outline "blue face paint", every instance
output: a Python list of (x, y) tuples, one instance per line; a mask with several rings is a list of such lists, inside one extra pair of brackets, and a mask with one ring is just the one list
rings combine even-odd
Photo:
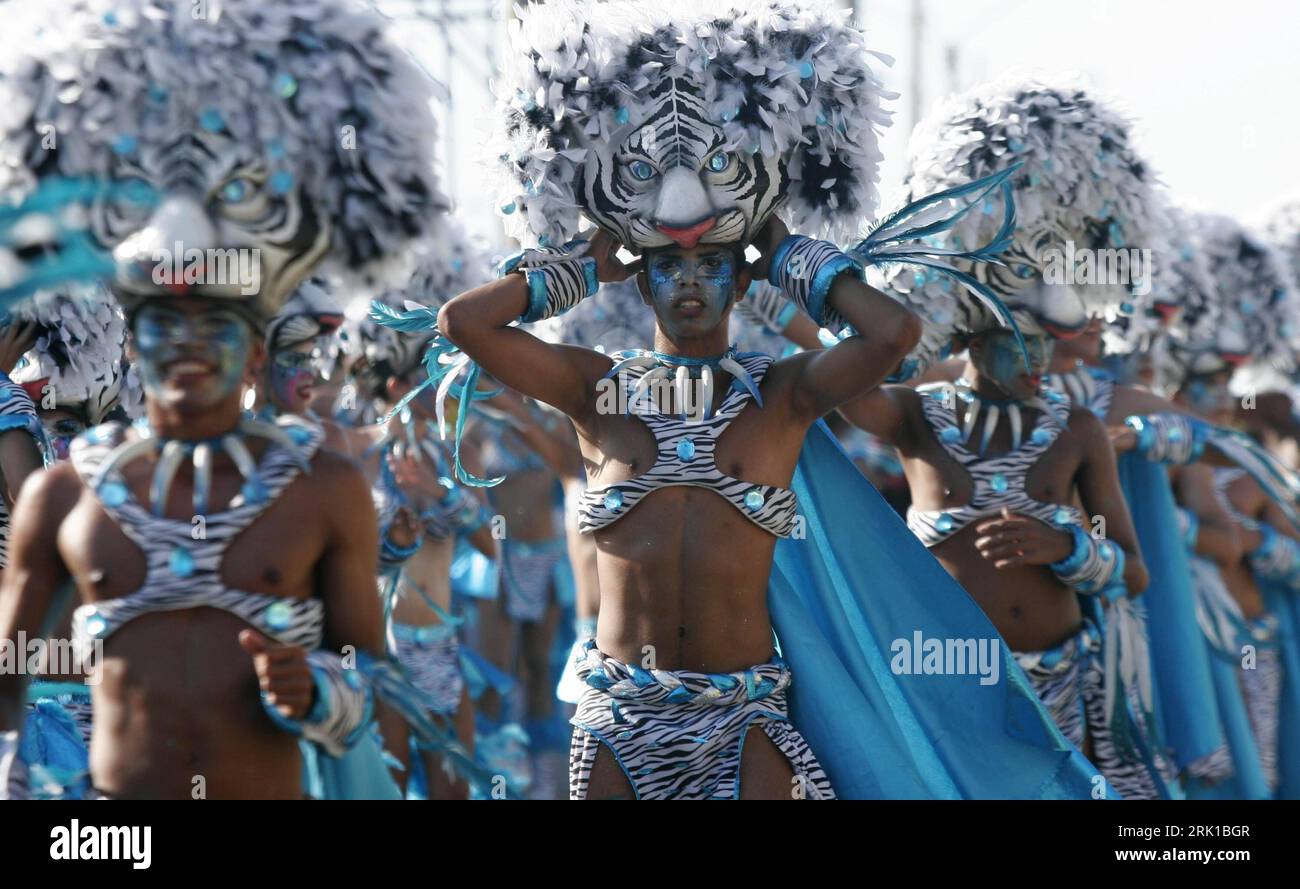
[[(983, 347), (975, 363), (981, 375), (989, 380), (1009, 396), (1019, 401), (1034, 396), (1051, 360), (1053, 340), (1046, 335), (1024, 335), (1025, 348), (1023, 353), (1013, 332), (1008, 330), (998, 330), (985, 333)], [(1028, 354), (1029, 363), (1027, 368), (1024, 353)]]
[(269, 378), (271, 399), (279, 410), (291, 413), (300, 413), (305, 410), (311, 397), (310, 387), (316, 382), (316, 374), (312, 362), (311, 344), (305, 344), (306, 347), (283, 349), (275, 354), (270, 366)]
[(697, 335), (717, 327), (736, 295), (737, 282), (735, 257), (729, 250), (713, 248), (696, 248), (689, 250), (664, 250), (655, 252), (648, 258), (646, 275), (653, 306), (662, 328), (669, 334), (676, 332)]
[(188, 313), (178, 308), (159, 305), (148, 305), (141, 309), (135, 319), (134, 338), (145, 390), (153, 398), (168, 401), (187, 399), (201, 405), (213, 405), (225, 399), (240, 386), (252, 344), (252, 330), (240, 315), (229, 309), (219, 308)]

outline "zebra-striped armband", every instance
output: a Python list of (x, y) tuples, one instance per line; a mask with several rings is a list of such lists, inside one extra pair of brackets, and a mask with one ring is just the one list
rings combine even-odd
[(1070, 533), (1075, 543), (1071, 554), (1061, 561), (1052, 563), (1048, 566), (1060, 580), (1080, 593), (1091, 595), (1099, 594), (1112, 601), (1123, 595), (1125, 591), (1122, 580), (1125, 563), (1124, 552), (1119, 546), (1106, 539), (1098, 540), (1077, 525), (1056, 526)]
[(1204, 449), (1207, 427), (1202, 421), (1177, 413), (1162, 413), (1142, 416), (1128, 416), (1124, 424), (1133, 429), (1137, 436), (1137, 452), (1148, 460), (1168, 465), (1186, 465), (1199, 459)]
[(29, 797), (28, 769), (19, 752), (20, 739), (18, 730), (0, 731), (0, 800), (23, 800)]
[(538, 248), (526, 250), (502, 262), (499, 273), (501, 277), (518, 271), (525, 275), (528, 291), (528, 307), (519, 320), (525, 323), (534, 322), (562, 314), (598, 291), (597, 263), (594, 258), (584, 255), (587, 241), (578, 240), (559, 248)]
[(1177, 511), (1180, 537), (1188, 550), (1194, 550), (1199, 531), (1199, 519), (1187, 509), (1179, 507)]
[(307, 659), (316, 689), (316, 698), (311, 710), (302, 720), (287, 719), (262, 695), (263, 706), (274, 722), (284, 730), (318, 744), (331, 756), (338, 757), (352, 747), (365, 731), (373, 713), (373, 698), (369, 683), (358, 670), (345, 668), (340, 657), (329, 652), (317, 650), (307, 653)]
[(844, 272), (859, 273), (859, 266), (853, 259), (832, 243), (799, 235), (788, 235), (773, 253), (769, 274), (769, 282), (782, 290), (791, 301), (809, 314), (819, 327), (828, 327), (835, 331), (845, 322), (827, 303), (834, 279)]
[(1258, 577), (1263, 580), (1284, 582), (1290, 584), (1294, 583), (1297, 566), (1300, 565), (1300, 546), (1291, 538), (1280, 534), (1267, 525), (1261, 523), (1258, 528), (1263, 538), (1259, 546), (1248, 555), (1249, 563)]

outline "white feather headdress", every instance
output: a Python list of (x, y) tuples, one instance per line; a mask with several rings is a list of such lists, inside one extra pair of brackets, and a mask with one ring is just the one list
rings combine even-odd
[(564, 244), (578, 232), (579, 213), (626, 223), (627, 208), (618, 204), (618, 194), (593, 209), (586, 183), (593, 174), (594, 154), (614, 152), (643, 125), (650, 96), (670, 81), (693, 110), (702, 103), (700, 128), (719, 128), (728, 150), (780, 163), (781, 173), (752, 190), (769, 189), (771, 199), (753, 208), (745, 230), (752, 233), (782, 200), (785, 220), (798, 232), (844, 240), (876, 209), (879, 154), (877, 131), (889, 122), (881, 100), (891, 98), (868, 64), (871, 55), (861, 33), (846, 23), (848, 11), (824, 0), (728, 0), (722, 3), (670, 0), (597, 3), (554, 0), (519, 8), (503, 76), (497, 85), (499, 119), (493, 152), (501, 167), (495, 202), (508, 234), (527, 244)]
[[(1145, 260), (1164, 251), (1165, 212), (1151, 168), (1134, 147), (1131, 122), (1108, 103), (1070, 78), (1041, 79), (1016, 75), (988, 83), (949, 99), (919, 124), (909, 143), (909, 169), (905, 184), (908, 201), (1022, 163), (1014, 178), (1016, 233), (1002, 264), (977, 264), (969, 270), (1033, 328), (1032, 318), (1073, 328), (1097, 313), (1111, 319), (1142, 312), (1132, 286), (1150, 275)], [(943, 278), (898, 268), (889, 275), (887, 284), (930, 322), (917, 356), (928, 361), (959, 332), (974, 332), (997, 324), (988, 312)], [(941, 246), (959, 249), (982, 242), (1001, 225), (1000, 207), (990, 198), (981, 212), (970, 212), (937, 238)], [(1131, 254), (1118, 252), (1144, 248), (1152, 253)], [(1084, 256), (1093, 263), (1091, 270), (1078, 264)], [(1119, 271), (1117, 282), (1101, 271)]]
[(142, 149), (170, 144), (179, 132), (223, 131), (264, 160), (270, 176), (301, 187), (317, 212), (328, 217), (334, 229), (331, 254), (341, 267), (354, 268), (390, 256), (448, 206), (436, 188), (432, 151), (436, 136), (430, 107), (431, 81), (406, 54), (384, 36), (388, 22), (356, 0), (222, 0), (198, 6), (188, 0), (42, 0), (39, 26), (21, 42), (21, 52), (0, 62), (0, 190), (26, 192), (49, 176), (104, 178)]
[(42, 383), (43, 397), (33, 398), (38, 405), (83, 413), (87, 424), (98, 425), (119, 404), (129, 415), (137, 415), (143, 396), (135, 375), (128, 374), (125, 354), (127, 327), (122, 311), (105, 290), (99, 287), (84, 287), (65, 291), (40, 293), (14, 311), (15, 319), (34, 321), (42, 328), (33, 348), (26, 353), (11, 376), (14, 381), (23, 384)]

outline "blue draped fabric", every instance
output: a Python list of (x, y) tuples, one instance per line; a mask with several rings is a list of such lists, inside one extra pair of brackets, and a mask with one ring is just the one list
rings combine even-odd
[(1270, 795), (1266, 779), (1260, 765), (1259, 754), (1250, 725), (1238, 679), (1240, 661), (1211, 648), (1206, 641), (1218, 709), (1236, 774), (1208, 788), (1198, 782), (1191, 782), (1187, 789), (1187, 797), (1194, 800), (1269, 799)]
[(1148, 613), (1147, 628), (1156, 699), (1156, 712), (1163, 740), (1173, 751), (1174, 760), (1180, 771), (1223, 746), (1226, 740), (1219, 717), (1206, 642), (1196, 620), (1196, 599), (1186, 548), (1181, 537), (1167, 469), (1134, 453), (1125, 453), (1118, 461), (1121, 486), (1130, 511), (1150, 580), (1142, 599)]
[[(850, 460), (823, 422), (807, 435), (792, 485), (798, 496), (805, 535), (777, 543), (768, 604), (782, 653), (795, 676), (790, 697), (792, 721), (810, 744), (841, 798), (1088, 798), (1105, 786), (1097, 770), (1065, 739), (1039, 703), (1028, 680), (982, 610), (929, 553)], [(978, 675), (896, 675), (891, 668), (895, 640), (913, 640), (919, 631), (925, 640), (993, 640), (999, 681), (985, 686)]]
[(390, 772), (376, 733), (369, 731), (363, 733), (356, 745), (339, 758), (328, 755), (319, 746), (307, 741), (299, 741), (303, 759), (303, 775), (304, 791), (314, 798), (325, 800), (402, 800), (402, 794)]
[(1275, 798), (1289, 800), (1300, 799), (1300, 593), (1275, 583), (1262, 585), (1266, 606), (1278, 619), (1279, 640), (1283, 673), (1283, 683), (1279, 705), (1278, 768), (1279, 782)]

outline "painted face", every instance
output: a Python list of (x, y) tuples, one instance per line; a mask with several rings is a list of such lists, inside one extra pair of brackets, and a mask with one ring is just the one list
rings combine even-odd
[(267, 377), (270, 399), (281, 412), (299, 414), (306, 410), (313, 396), (313, 388), (317, 378), (314, 356), (314, 346), (311, 340), (276, 351), (268, 364)]
[(1006, 330), (995, 330), (981, 334), (980, 348), (972, 350), (972, 360), (981, 376), (991, 381), (1012, 399), (1022, 401), (1032, 398), (1038, 391), (1051, 360), (1054, 341), (1047, 334), (1024, 335), (1025, 349), (1029, 358), (1029, 365), (1026, 369), (1024, 356), (1013, 332)]
[(114, 288), (124, 298), (144, 299), (161, 295), (190, 293), (207, 297), (256, 302), (268, 317), (308, 274), (328, 249), (331, 230), (304, 198), (292, 174), (288, 170), (270, 171), (265, 161), (228, 136), (217, 133), (189, 133), (161, 146), (142, 146), (138, 155), (122, 156), (112, 174), (117, 181), (145, 186), (157, 196), (153, 205), (114, 201), (97, 205), (92, 223), (98, 239), (113, 249), (116, 268)]
[(645, 275), (653, 307), (662, 329), (670, 336), (698, 336), (714, 329), (721, 323), (737, 294), (736, 257), (729, 249), (699, 247), (691, 250), (666, 249), (653, 252), (647, 257)]
[(590, 217), (635, 251), (674, 244), (688, 249), (699, 243), (747, 243), (781, 201), (788, 181), (784, 163), (778, 156), (750, 152), (751, 145), (729, 149), (723, 129), (707, 122), (711, 116), (694, 85), (685, 78), (665, 78), (652, 89), (641, 116), (615, 132), (609, 142), (588, 152), (585, 170), (585, 209)]
[(146, 393), (150, 400), (169, 406), (197, 409), (214, 407), (237, 392), (244, 379), (255, 336), (248, 322), (234, 310), (213, 306), (211, 301), (179, 298), (153, 301), (138, 310), (133, 325), (135, 346)]
[(1233, 411), (1233, 398), (1228, 385), (1230, 375), (1227, 371), (1215, 373), (1194, 375), (1188, 378), (1180, 393), (1184, 401), (1194, 410), (1202, 416), (1214, 422), (1223, 423), (1231, 422)]
[(40, 414), (42, 423), (57, 459), (63, 461), (68, 459), (71, 441), (86, 430), (87, 424), (79, 417), (65, 410), (41, 410)]

